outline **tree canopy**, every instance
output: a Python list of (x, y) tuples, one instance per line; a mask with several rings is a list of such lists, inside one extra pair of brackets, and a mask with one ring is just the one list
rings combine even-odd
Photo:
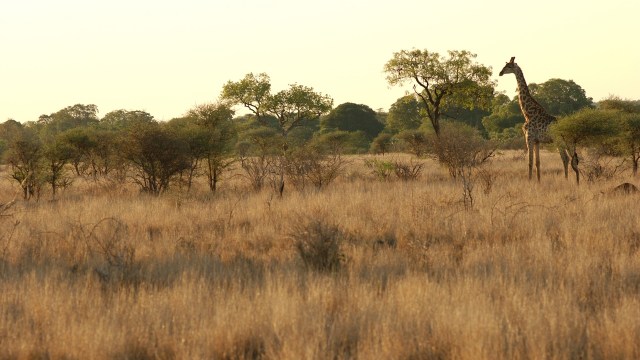
[(289, 89), (282, 90), (275, 94), (271, 94), (271, 87), (269, 75), (262, 73), (256, 76), (251, 72), (237, 82), (229, 81), (223, 87), (221, 99), (234, 104), (241, 104), (251, 111), (260, 122), (265, 122), (268, 116), (276, 118), (279, 132), (286, 138), (292, 129), (302, 125), (305, 120), (318, 120), (320, 116), (330, 111), (333, 104), (333, 99), (327, 95), (315, 92), (313, 88), (307, 86), (295, 84), (290, 85)]
[(369, 140), (373, 139), (383, 130), (384, 126), (379, 120), (375, 111), (366, 105), (351, 103), (343, 103), (332, 110), (325, 116), (321, 120), (321, 131), (324, 133), (337, 130), (351, 132), (360, 131), (364, 132)]
[(386, 130), (394, 134), (406, 130), (413, 130), (419, 128), (423, 122), (421, 114), (422, 110), (422, 104), (417, 100), (415, 95), (407, 95), (396, 100), (390, 107), (386, 120)]
[(67, 107), (49, 115), (40, 115), (38, 122), (39, 124), (45, 126), (49, 132), (58, 133), (75, 127), (86, 126), (98, 123), (98, 106), (91, 104), (87, 105), (81, 104), (72, 105)]
[(409, 82), (413, 83), (413, 90), (424, 105), (424, 110), (434, 129), (437, 136), (440, 132), (440, 118), (448, 109), (457, 108), (472, 109), (476, 108), (489, 109), (493, 95), (495, 83), (491, 78), (491, 68), (472, 61), (477, 55), (465, 50), (459, 51), (448, 51), (448, 57), (442, 57), (440, 53), (414, 49), (395, 52), (393, 58), (386, 63), (384, 67), (389, 85), (401, 85)]
[(566, 80), (555, 78), (546, 81), (540, 84), (533, 84), (529, 85), (530, 90), (532, 95), (545, 109), (549, 113), (556, 116), (562, 116), (571, 114), (583, 108), (594, 106), (592, 98), (586, 96), (586, 91), (572, 80)]

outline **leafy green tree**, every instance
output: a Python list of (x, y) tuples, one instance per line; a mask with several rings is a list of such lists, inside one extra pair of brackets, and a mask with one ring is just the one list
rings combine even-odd
[(250, 129), (239, 134), (239, 138), (235, 150), (245, 177), (251, 184), (254, 189), (258, 190), (262, 188), (267, 180), (275, 173), (282, 147), (283, 140), (276, 130), (269, 127), (263, 126)]
[(290, 147), (299, 147), (303, 146), (311, 140), (315, 134), (319, 132), (320, 128), (320, 122), (312, 119), (306, 119), (301, 121), (300, 125), (291, 130), (288, 135), (288, 143)]
[(554, 138), (572, 147), (581, 146), (597, 145), (609, 140), (611, 136), (616, 134), (617, 126), (616, 118), (619, 118), (619, 112), (615, 110), (583, 109), (571, 115), (559, 119), (556, 124), (551, 125), (551, 131)]
[(221, 98), (230, 101), (235, 104), (240, 104), (244, 106), (262, 122), (266, 121), (265, 117), (268, 113), (266, 104), (269, 100), (271, 96), (271, 85), (269, 76), (265, 73), (261, 73), (256, 76), (252, 73), (248, 73), (243, 79), (235, 82), (229, 81), (223, 87)]
[(554, 78), (546, 81), (540, 84), (530, 84), (529, 88), (532, 95), (550, 114), (557, 116), (564, 116), (569, 115), (585, 107), (589, 108), (594, 107), (593, 99), (586, 96), (586, 91), (572, 80), (566, 80)]
[(137, 124), (149, 124), (155, 121), (153, 116), (145, 111), (137, 110), (132, 111), (121, 109), (119, 110), (115, 110), (108, 113), (99, 121), (102, 128), (113, 130), (123, 130)]
[(576, 179), (579, 184), (579, 175), (577, 151), (578, 147), (589, 146), (597, 146), (609, 142), (615, 137), (619, 130), (617, 120), (620, 116), (620, 112), (616, 110), (604, 110), (585, 108), (568, 116), (561, 118), (549, 128), (554, 141), (563, 144), (572, 156), (571, 161), (572, 168), (576, 174)]
[(638, 162), (640, 162), (640, 112), (637, 113), (628, 113), (623, 115), (621, 121), (622, 119), (621, 129), (619, 137), (619, 147), (624, 155), (625, 153), (631, 160), (633, 171), (633, 176), (638, 176)]
[(389, 133), (382, 132), (371, 142), (370, 152), (376, 154), (383, 154), (388, 153), (391, 149), (393, 139), (393, 135)]
[(45, 131), (51, 134), (57, 134), (73, 128), (80, 127), (89, 126), (93, 124), (97, 124), (99, 120), (97, 115), (98, 109), (96, 105), (91, 104), (89, 105), (77, 104), (72, 106), (67, 107), (49, 115), (42, 115), (39, 119), (39, 123), (44, 126)]
[(633, 175), (637, 177), (640, 159), (640, 112), (634, 113), (626, 113), (621, 117), (620, 132), (618, 137), (619, 145), (618, 145), (621, 152), (629, 157), (632, 163), (632, 167)]
[(411, 81), (415, 93), (422, 102), (426, 116), (430, 121), (437, 137), (440, 133), (440, 118), (450, 109), (456, 108), (475, 109), (473, 108), (490, 109), (495, 83), (491, 79), (491, 68), (472, 61), (477, 56), (468, 51), (448, 51), (448, 59), (435, 52), (414, 49), (409, 51), (403, 50), (394, 54), (393, 58), (386, 63), (384, 69), (387, 74), (387, 81), (392, 85), (399, 85)]
[(12, 178), (19, 183), (23, 191), (23, 199), (28, 200), (39, 195), (39, 191), (43, 183), (42, 169), (40, 165), (42, 157), (42, 143), (39, 138), (37, 131), (34, 127), (23, 127), (15, 136), (8, 145), (8, 148), (5, 157), (6, 162), (10, 165)]
[(633, 176), (637, 176), (640, 159), (640, 100), (625, 100), (614, 96), (607, 99), (603, 100), (598, 103), (598, 108), (604, 110), (617, 110), (622, 113), (619, 119), (620, 125), (619, 132), (617, 138), (617, 147), (622, 154), (629, 157), (632, 163)]
[(426, 153), (428, 147), (427, 136), (425, 132), (418, 129), (413, 130), (405, 130), (396, 135), (396, 137), (400, 142), (404, 149), (406, 151), (420, 157)]
[(206, 156), (208, 150), (209, 136), (208, 132), (204, 127), (197, 124), (193, 118), (185, 117), (172, 119), (166, 124), (167, 128), (177, 135), (179, 139), (187, 145), (186, 150), (186, 155), (188, 160), (189, 166), (181, 172), (180, 177), (185, 177), (184, 182), (186, 182), (187, 190), (191, 190), (194, 178), (198, 175), (201, 162)]
[(350, 103), (343, 103), (332, 110), (325, 116), (321, 118), (320, 125), (321, 132), (328, 132), (338, 130), (350, 132), (363, 131), (369, 140), (373, 139), (383, 130), (384, 126), (378, 119), (377, 113), (372, 109), (365, 105)]
[(169, 128), (154, 122), (152, 123), (134, 125), (130, 130), (123, 149), (125, 159), (129, 161), (134, 174), (132, 178), (135, 183), (139, 185), (142, 191), (155, 195), (165, 192), (169, 187), (171, 179), (189, 167), (188, 146), (176, 133)]
[(315, 92), (311, 87), (295, 84), (275, 94), (270, 93), (271, 86), (269, 77), (265, 74), (256, 75), (248, 74), (238, 82), (228, 82), (223, 87), (221, 99), (232, 104), (242, 104), (256, 116), (257, 120), (264, 123), (268, 115), (276, 118), (278, 131), (283, 140), (282, 154), (280, 160), (280, 179), (278, 190), (282, 196), (284, 189), (285, 158), (288, 147), (288, 136), (293, 129), (302, 125), (304, 121), (316, 121), (324, 114), (331, 110), (333, 101), (329, 96)]
[(199, 151), (197, 152), (206, 162), (206, 172), (210, 191), (215, 192), (221, 175), (232, 163), (232, 159), (230, 157), (237, 134), (233, 121), (234, 112), (228, 104), (220, 103), (212, 103), (195, 106), (187, 114), (187, 118), (191, 119), (199, 128), (195, 130), (198, 136), (194, 137), (199, 140), (195, 147)]
[(612, 96), (608, 98), (600, 101), (596, 104), (599, 109), (608, 110), (619, 110), (626, 113), (640, 113), (640, 100), (626, 100), (616, 96)]
[(446, 111), (443, 115), (443, 120), (447, 120), (460, 123), (465, 124), (472, 127), (476, 129), (480, 132), (483, 137), (488, 137), (488, 133), (485, 129), (482, 122), (483, 118), (490, 114), (490, 111), (484, 110), (479, 108), (475, 108), (471, 109), (459, 107), (453, 107)]
[(69, 160), (73, 165), (76, 175), (80, 176), (84, 171), (83, 166), (89, 166), (91, 153), (94, 148), (98, 145), (98, 140), (96, 137), (92, 137), (90, 128), (82, 127), (77, 127), (68, 130), (62, 133), (58, 142), (63, 142), (69, 151)]
[(258, 121), (267, 126), (269, 117), (277, 119), (277, 129), (285, 139), (291, 130), (301, 125), (306, 120), (317, 120), (331, 109), (333, 101), (330, 97), (316, 92), (310, 87), (296, 84), (290, 85), (289, 89), (283, 90), (275, 94), (271, 94), (270, 78), (264, 73), (257, 76), (251, 73), (245, 76), (242, 80), (225, 84), (222, 91), (221, 99), (230, 103), (243, 105), (253, 113)]
[(522, 138), (522, 132), (521, 128), (525, 120), (520, 109), (520, 107), (516, 96), (512, 101), (505, 94), (497, 94), (493, 101), (492, 113), (482, 118), (482, 123), (490, 138), (500, 140), (501, 142), (510, 141), (516, 138)]
[(23, 125), (17, 121), (12, 119), (8, 119), (8, 120), (0, 124), (0, 156), (3, 156), (7, 150), (10, 144), (22, 133), (23, 129)]
[(280, 130), (285, 140), (292, 129), (302, 125), (302, 122), (306, 120), (312, 120), (316, 121), (324, 114), (330, 111), (332, 107), (333, 101), (330, 97), (316, 92), (310, 87), (294, 84), (288, 89), (283, 90), (270, 97), (267, 103), (267, 112), (275, 117), (278, 121)]
[(121, 150), (123, 142), (123, 138), (126, 138), (124, 132), (112, 131), (100, 128), (87, 128), (87, 132), (91, 146), (88, 154), (89, 174), (95, 181), (100, 176), (107, 176), (116, 172), (120, 180), (124, 180), (124, 175), (126, 172), (126, 163), (123, 159)]
[(450, 174), (453, 178), (461, 181), (463, 189), (463, 201), (465, 208), (470, 209), (473, 205), (474, 201), (473, 190), (478, 169), (490, 159), (493, 155), (495, 147), (491, 142), (483, 138), (478, 130), (466, 124), (458, 122), (442, 123), (444, 124), (440, 137), (429, 136), (430, 149), (435, 157), (448, 168)]
[(317, 135), (312, 141), (313, 145), (325, 149), (325, 151), (333, 154), (340, 153), (363, 153), (368, 151), (370, 144), (366, 134), (362, 131), (347, 131), (337, 130)]
[(51, 187), (53, 197), (55, 198), (58, 188), (61, 187), (65, 188), (71, 183), (71, 179), (67, 174), (66, 166), (72, 158), (74, 153), (74, 150), (62, 135), (58, 135), (47, 138), (43, 145), (43, 171), (44, 179)]

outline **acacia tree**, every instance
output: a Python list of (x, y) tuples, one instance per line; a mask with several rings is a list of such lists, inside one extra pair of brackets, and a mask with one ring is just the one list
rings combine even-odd
[(43, 165), (44, 179), (51, 187), (53, 199), (57, 193), (57, 189), (61, 187), (65, 188), (71, 183), (71, 179), (66, 173), (66, 166), (72, 158), (74, 150), (65, 140), (62, 135), (47, 137), (43, 143)]
[(609, 141), (616, 136), (619, 131), (619, 125), (617, 120), (620, 116), (620, 112), (616, 110), (606, 110), (585, 108), (568, 116), (560, 118), (557, 122), (551, 125), (550, 132), (555, 142), (563, 144), (571, 155), (571, 164), (576, 174), (576, 180), (579, 185), (580, 175), (578, 169), (578, 163), (577, 148), (584, 146), (594, 146), (601, 145)]
[(228, 104), (222, 103), (212, 103), (195, 106), (187, 114), (187, 118), (191, 119), (199, 127), (201, 136), (201, 155), (206, 161), (206, 167), (208, 183), (210, 191), (215, 192), (222, 172), (230, 166), (232, 161), (227, 158), (232, 149), (232, 141), (236, 135), (235, 127), (232, 121), (234, 112)]
[(593, 108), (593, 98), (587, 97), (584, 89), (572, 80), (566, 80), (554, 78), (539, 84), (530, 84), (529, 88), (533, 97), (551, 114), (557, 116), (562, 116), (569, 115), (585, 107)]
[(76, 127), (87, 126), (98, 123), (98, 116), (97, 118), (98, 109), (96, 105), (92, 104), (87, 105), (82, 104), (78, 104), (67, 107), (49, 115), (42, 115), (39, 117), (38, 124), (45, 126), (45, 132), (52, 134), (59, 133)]
[(139, 124), (131, 128), (122, 150), (124, 158), (130, 163), (133, 173), (132, 178), (135, 183), (139, 185), (142, 191), (155, 195), (166, 192), (173, 177), (189, 167), (189, 163), (187, 155), (187, 144), (173, 132), (160, 124), (153, 122), (146, 124)]
[(339, 130), (351, 132), (361, 131), (365, 133), (369, 142), (383, 130), (384, 126), (378, 119), (376, 112), (367, 105), (348, 103), (343, 103), (338, 106), (321, 119), (321, 131), (324, 132)]
[(625, 154), (631, 159), (633, 175), (637, 177), (640, 159), (640, 112), (638, 113), (632, 113), (624, 114), (621, 118), (621, 131), (619, 135), (619, 146), (623, 154)]
[(489, 109), (493, 95), (495, 84), (490, 78), (492, 73), (491, 68), (477, 63), (472, 60), (477, 56), (468, 51), (448, 51), (448, 58), (443, 57), (439, 53), (415, 49), (410, 51), (404, 50), (394, 53), (393, 58), (386, 63), (384, 67), (389, 85), (401, 85), (411, 81), (416, 96), (423, 103), (426, 116), (430, 121), (437, 136), (440, 136), (440, 119), (448, 109), (459, 108), (475, 109), (473, 108)]
[(285, 159), (288, 148), (288, 136), (292, 129), (300, 126), (306, 121), (316, 121), (324, 114), (331, 110), (334, 100), (327, 95), (315, 92), (313, 88), (306, 86), (295, 84), (290, 85), (289, 89), (283, 90), (275, 94), (271, 94), (270, 77), (266, 74), (262, 73), (257, 76), (251, 73), (245, 76), (242, 80), (235, 82), (230, 81), (223, 87), (221, 99), (234, 104), (241, 104), (251, 111), (264, 126), (269, 116), (277, 120), (276, 129), (283, 139), (282, 155), (280, 157), (280, 178), (278, 189), (281, 196), (284, 189), (284, 181)]
[(415, 96), (407, 95), (396, 100), (390, 107), (386, 120), (386, 131), (396, 134), (405, 130), (414, 130), (419, 128), (422, 124), (421, 111), (421, 103), (417, 100)]
[(599, 108), (603, 110), (618, 110), (622, 113), (619, 119), (620, 131), (617, 137), (617, 147), (622, 154), (629, 157), (632, 163), (632, 167), (633, 175), (637, 177), (640, 159), (640, 100), (625, 100), (614, 96), (599, 102)]
[(108, 113), (100, 120), (100, 127), (111, 130), (123, 130), (131, 127), (137, 124), (147, 124), (152, 123), (155, 121), (153, 116), (145, 111), (137, 110), (130, 110), (118, 109), (120, 110), (115, 110)]
[(39, 195), (39, 191), (42, 185), (42, 173), (40, 163), (42, 159), (42, 144), (34, 127), (23, 127), (15, 135), (16, 137), (9, 143), (6, 155), (6, 160), (11, 168), (11, 177), (19, 183), (23, 191), (23, 199), (28, 200), (35, 196)]

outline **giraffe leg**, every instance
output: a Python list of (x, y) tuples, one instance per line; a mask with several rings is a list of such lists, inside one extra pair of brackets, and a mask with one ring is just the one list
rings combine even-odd
[(574, 149), (574, 152), (572, 156), (571, 157), (571, 166), (574, 171), (576, 175), (576, 181), (579, 186), (580, 176), (580, 174), (578, 166), (579, 161), (577, 152)]
[(568, 174), (569, 158), (568, 153), (566, 148), (562, 147), (560, 147), (559, 150), (560, 155), (563, 163), (565, 179), (568, 179)]
[(540, 175), (541, 177), (540, 170), (540, 161), (539, 148), (539, 144), (540, 143), (536, 142), (534, 144), (535, 155), (535, 159), (536, 173), (538, 182), (540, 182)]
[(528, 154), (528, 162), (529, 176), (529, 180), (533, 179), (532, 178), (533, 165), (534, 155), (534, 147), (533, 142), (528, 140), (527, 142)]

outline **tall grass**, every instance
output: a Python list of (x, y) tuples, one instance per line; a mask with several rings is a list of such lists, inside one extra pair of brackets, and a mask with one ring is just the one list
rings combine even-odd
[[(286, 191), (283, 198), (274, 197), (270, 190), (255, 192), (239, 180), (228, 181), (215, 196), (197, 190), (189, 194), (176, 192), (159, 197), (138, 196), (133, 189), (105, 190), (79, 182), (54, 202), (16, 203), (0, 216), (0, 347), (0, 358), (131, 359), (344, 359), (389, 359), (640, 358), (640, 221), (638, 217), (638, 196), (610, 196), (603, 193), (619, 180), (578, 186), (562, 177), (560, 160), (544, 153), (542, 183), (527, 182), (525, 162), (509, 153), (494, 160), (492, 185), (485, 193), (478, 187), (473, 210), (464, 210), (461, 185), (450, 179), (445, 170), (428, 161), (418, 181), (381, 181), (367, 171), (361, 159), (352, 159), (346, 174), (324, 190)], [(4, 179), (0, 189), (3, 199), (10, 199), (16, 187)], [(330, 266), (314, 265), (315, 257), (326, 256)], [(326, 252), (309, 253), (308, 243)]]

